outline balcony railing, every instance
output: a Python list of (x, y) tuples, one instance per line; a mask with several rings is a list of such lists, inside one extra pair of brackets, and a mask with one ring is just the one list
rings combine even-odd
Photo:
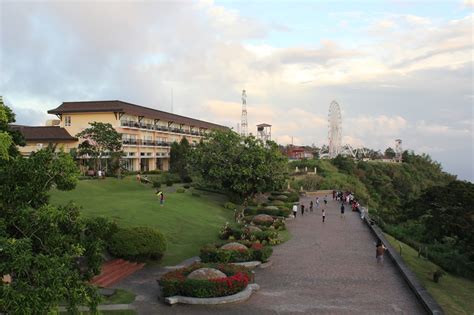
[(136, 128), (148, 130), (160, 131), (177, 133), (182, 134), (187, 134), (197, 136), (205, 136), (206, 134), (205, 132), (197, 131), (184, 130), (179, 128), (170, 128), (165, 126), (161, 126), (152, 124), (146, 124), (134, 121), (130, 121), (122, 120), (121, 123), (121, 127), (132, 128)]
[(150, 146), (167, 147), (171, 146), (172, 142), (160, 141), (147, 140), (135, 139), (123, 139), (122, 142), (123, 145), (132, 145), (137, 146), (135, 145), (146, 146)]

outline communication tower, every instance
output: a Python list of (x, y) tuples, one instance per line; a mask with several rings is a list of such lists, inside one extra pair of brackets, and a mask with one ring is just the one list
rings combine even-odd
[(342, 145), (342, 122), (340, 108), (339, 104), (335, 101), (330, 103), (328, 122), (329, 120), (329, 130), (328, 134), (329, 146), (329, 158), (334, 158), (341, 153)]
[(243, 90), (242, 93), (242, 105), (241, 124), (241, 135), (243, 136), (247, 136), (248, 134), (247, 112), (246, 105), (246, 101), (247, 97), (246, 90)]
[(273, 126), (265, 123), (263, 123), (258, 125), (257, 126), (257, 138), (262, 140), (265, 144), (267, 141), (271, 141), (271, 127)]
[(403, 149), (402, 148), (402, 140), (400, 139), (396, 139), (395, 142), (395, 160), (398, 162), (402, 162)]

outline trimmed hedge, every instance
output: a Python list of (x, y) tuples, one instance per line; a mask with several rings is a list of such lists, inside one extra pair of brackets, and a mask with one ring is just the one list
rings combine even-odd
[(281, 208), (277, 210), (273, 210), (262, 208), (257, 209), (253, 208), (246, 208), (243, 213), (247, 216), (254, 216), (258, 214), (266, 214), (274, 216), (290, 217), (289, 216), (291, 213), (290, 209), (286, 208)]
[(203, 247), (200, 251), (200, 255), (201, 261), (205, 263), (209, 262), (220, 263), (232, 263), (241, 262), (256, 261), (266, 262), (273, 252), (273, 250), (271, 247), (262, 245), (261, 243), (254, 243), (246, 250), (230, 250), (220, 249), (221, 245), (208, 245)]
[[(273, 245), (278, 243), (278, 232), (275, 230), (265, 230), (253, 232), (249, 232), (245, 227), (233, 228), (227, 225), (226, 225), (220, 230), (219, 238), (223, 240), (238, 240), (238, 242), (250, 247), (254, 241), (258, 241), (265, 244), (267, 243)], [(260, 227), (261, 229), (265, 229), (264, 227)]]
[(181, 188), (179, 188), (175, 191), (178, 193), (184, 193), (185, 191), (185, 189)]
[(227, 202), (224, 204), (224, 208), (231, 210), (232, 210), (236, 209), (236, 205), (234, 203), (230, 202)]
[(134, 227), (130, 228), (119, 228), (117, 232), (112, 235), (108, 244), (108, 251), (114, 256), (133, 260), (160, 259), (166, 249), (166, 243), (165, 238), (162, 233), (155, 229), (148, 227)]
[(162, 184), (160, 181), (154, 180), (152, 182), (152, 187), (155, 188), (160, 188)]
[[(244, 267), (224, 264), (210, 264), (196, 263), (188, 267), (175, 270), (167, 273), (160, 278), (158, 282), (161, 287), (161, 291), (164, 297), (168, 297), (178, 295), (201, 298), (206, 298), (226, 296), (235, 294), (245, 289), (249, 282), (253, 282), (253, 276), (251, 272)], [(208, 280), (200, 280), (186, 279), (191, 272), (201, 268), (215, 268), (226, 274), (227, 278)]]

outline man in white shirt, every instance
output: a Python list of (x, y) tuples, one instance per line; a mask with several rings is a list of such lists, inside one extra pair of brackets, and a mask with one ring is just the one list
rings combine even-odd
[(294, 204), (292, 209), (293, 211), (294, 216), (296, 219), (297, 211), (298, 209), (297, 204)]

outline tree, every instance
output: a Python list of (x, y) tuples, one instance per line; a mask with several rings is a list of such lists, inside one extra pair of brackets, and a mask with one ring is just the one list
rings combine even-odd
[(391, 159), (395, 158), (396, 154), (394, 150), (390, 147), (386, 149), (384, 154), (386, 158)]
[(24, 146), (25, 142), (23, 137), (19, 131), (13, 130), (12, 131), (8, 125), (15, 122), (15, 115), (9, 107), (4, 104), (2, 96), (0, 96), (0, 159), (7, 159), (11, 156), (15, 156), (20, 155), (16, 145)]
[(217, 131), (212, 134), (207, 141), (200, 143), (192, 153), (192, 169), (201, 176), (207, 185), (219, 189), (235, 194), (241, 197), (250, 197), (259, 192), (270, 191), (282, 188), (286, 179), (286, 166), (287, 160), (281, 153), (276, 143), (269, 141), (265, 144), (261, 141), (253, 137), (243, 137), (229, 130), (230, 131)]
[(180, 177), (181, 181), (186, 182), (190, 182), (190, 177), (188, 171), (188, 158), (191, 152), (191, 148), (187, 139), (184, 136), (179, 143), (175, 142), (171, 145), (170, 156), (170, 172), (178, 174)]
[(106, 164), (105, 168), (107, 168), (107, 158), (121, 156), (122, 152), (122, 136), (109, 123), (93, 122), (89, 123), (91, 127), (87, 128), (75, 136), (85, 140), (79, 145), (79, 155), (89, 155), (95, 159), (96, 168), (102, 169), (102, 161), (105, 157)]
[[(69, 311), (76, 312), (78, 305), (89, 305), (94, 311), (99, 301), (97, 290), (85, 282), (99, 271), (103, 246), (101, 238), (88, 232), (90, 224), (80, 218), (78, 208), (72, 205), (57, 208), (48, 204), (48, 192), (53, 186), (64, 191), (74, 188), (77, 178), (78, 170), (70, 155), (48, 148), (33, 153), (28, 159), (16, 154), (14, 150), (9, 150), (10, 154), (0, 157), (0, 276), (9, 275), (12, 283), (0, 282), (0, 313), (17, 314), (45, 314), (51, 312), (61, 302), (65, 302)], [(0, 133), (9, 133), (8, 124), (1, 123)], [(15, 137), (11, 136), (12, 143), (16, 143)]]

